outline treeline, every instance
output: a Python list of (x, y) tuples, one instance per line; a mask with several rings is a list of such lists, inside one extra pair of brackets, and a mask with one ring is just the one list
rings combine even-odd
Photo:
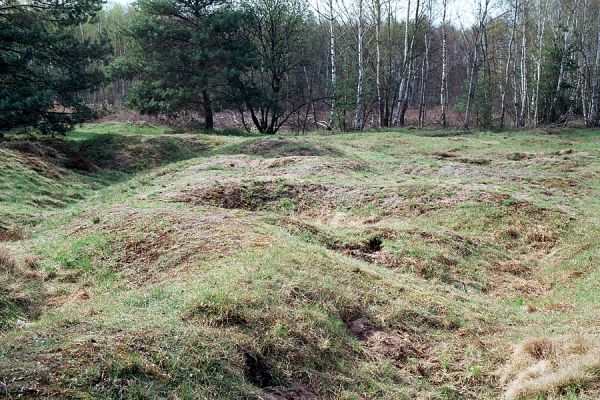
[[(589, 126), (600, 126), (600, 0), (476, 0), (469, 14), (456, 21), (450, 17), (456, 8), (446, 0), (357, 0), (308, 2), (301, 0), (139, 0), (128, 9), (118, 5), (99, 12), (95, 0), (71, 1), (87, 11), (87, 22), (74, 21), (68, 30), (82, 46), (110, 42), (113, 50), (100, 59), (85, 58), (86, 71), (103, 72), (105, 79), (102, 85), (92, 84), (84, 90), (77, 86), (78, 94), (97, 104), (121, 104), (148, 114), (168, 116), (198, 115), (208, 130), (214, 126), (214, 114), (222, 110), (234, 111), (245, 128), (273, 134), (285, 126), (294, 130), (324, 129), (359, 130), (368, 127), (435, 124), (468, 128), (474, 126), (496, 129), (561, 124), (577, 119)], [(5, 6), (0, 9), (0, 23), (16, 17)], [(4, 38), (0, 38), (0, 58), (6, 54)], [(13, 79), (0, 71), (2, 82)], [(6, 102), (0, 91), (0, 108)]]

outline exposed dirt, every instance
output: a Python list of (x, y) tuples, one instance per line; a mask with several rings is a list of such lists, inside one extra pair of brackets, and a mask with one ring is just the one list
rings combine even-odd
[(23, 231), (19, 227), (15, 227), (5, 228), (0, 225), (0, 242), (7, 241), (15, 241), (22, 240), (24, 237)]
[(268, 388), (264, 397), (265, 400), (316, 400), (321, 398), (311, 391), (303, 384), (299, 382), (293, 382), (289, 387), (279, 386)]
[(391, 359), (398, 363), (404, 363), (408, 358), (415, 357), (423, 357), (426, 350), (423, 344), (418, 342), (413, 336), (406, 332), (397, 332), (389, 333), (372, 327), (367, 320), (363, 318), (359, 318), (349, 323), (348, 330), (364, 342), (366, 347), (379, 356), (384, 358)]
[[(308, 209), (317, 203), (328, 189), (326, 186), (312, 183), (298, 184), (274, 180), (276, 181), (256, 181), (237, 183), (232, 183), (205, 188), (188, 190), (175, 199), (184, 203), (207, 204), (228, 209), (258, 210), (276, 206), (293, 211)], [(281, 201), (288, 201), (288, 203), (281, 203)]]

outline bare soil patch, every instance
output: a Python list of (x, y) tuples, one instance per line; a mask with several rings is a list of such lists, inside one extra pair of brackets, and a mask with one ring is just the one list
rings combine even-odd
[(175, 198), (179, 201), (194, 204), (207, 204), (228, 209), (260, 210), (270, 207), (277, 207), (286, 209), (290, 211), (305, 210), (318, 203), (329, 189), (324, 185), (308, 183), (301, 183), (297, 184), (279, 180), (273, 181), (254, 181), (237, 183), (233, 182), (197, 189), (192, 189)]
[(409, 358), (423, 358), (426, 352), (426, 346), (412, 335), (407, 332), (395, 332), (389, 333), (371, 326), (365, 318), (360, 318), (350, 322), (348, 326), (348, 330), (355, 335), (364, 343), (365, 347), (371, 351), (379, 357), (393, 360), (395, 363), (402, 364)]

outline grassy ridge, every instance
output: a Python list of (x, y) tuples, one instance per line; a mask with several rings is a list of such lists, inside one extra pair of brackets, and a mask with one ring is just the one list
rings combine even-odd
[[(4, 239), (1, 248), (15, 261), (0, 279), (15, 279), (14, 290), (0, 292), (4, 328), (0, 346), (0, 394), (82, 398), (316, 398), (499, 398), (506, 392), (510, 398), (596, 398), (599, 393), (596, 354), (600, 234), (597, 225), (600, 209), (600, 134), (582, 132), (448, 135), (431, 130), (268, 138), (169, 134), (158, 128), (105, 124), (86, 126), (65, 141), (41, 143), (36, 151), (12, 141), (2, 146), (0, 191)], [(513, 354), (511, 345), (526, 338)], [(563, 338), (582, 334), (579, 342)]]

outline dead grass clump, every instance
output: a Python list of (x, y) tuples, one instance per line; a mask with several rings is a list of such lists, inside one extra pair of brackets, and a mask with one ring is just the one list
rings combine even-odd
[(104, 214), (103, 224), (90, 224), (89, 217), (79, 219), (85, 232), (95, 232), (111, 239), (99, 254), (93, 255), (97, 261), (110, 258), (113, 269), (123, 274), (128, 284), (138, 287), (173, 277), (200, 261), (205, 262), (222, 258), (245, 247), (261, 245), (262, 236), (248, 234), (251, 221), (236, 218), (227, 211), (206, 213), (190, 210), (183, 212), (179, 209), (137, 210), (124, 207), (109, 210)]
[(459, 161), (463, 163), (478, 165), (488, 165), (492, 164), (490, 159), (482, 158), (468, 157), (464, 157), (466, 158), (461, 158)]
[(560, 189), (564, 190), (578, 187), (578, 183), (575, 179), (567, 177), (553, 177), (548, 179), (547, 179), (545, 183), (547, 187), (554, 189)]
[(29, 319), (39, 316), (44, 300), (44, 294), (41, 277), (33, 271), (25, 271), (21, 268), (13, 257), (5, 251), (0, 250), (0, 331), (10, 327), (15, 320), (22, 319)]
[(210, 295), (200, 301), (193, 304), (185, 314), (183, 318), (191, 320), (199, 320), (208, 326), (219, 327), (226, 327), (247, 324), (251, 318), (251, 308), (256, 306), (256, 301), (250, 299), (238, 298), (232, 295), (222, 293)]
[(185, 202), (207, 204), (228, 209), (234, 209), (257, 210), (274, 208), (279, 210), (288, 212), (306, 209), (319, 202), (319, 201), (328, 189), (323, 185), (317, 184), (296, 184), (277, 180), (273, 181), (261, 181), (245, 182), (237, 184), (219, 185), (185, 193), (179, 200)]
[(529, 159), (534, 157), (534, 154), (525, 153), (521, 152), (515, 152), (507, 154), (507, 158), (514, 161), (518, 161), (526, 159)]
[(597, 382), (600, 377), (600, 343), (597, 338), (589, 336), (562, 336), (560, 337), (546, 337), (529, 339), (516, 346), (509, 362), (502, 372), (501, 382), (505, 387), (505, 399), (510, 400), (515, 400), (538, 396), (547, 396), (552, 399), (561, 395), (567, 387), (574, 385), (578, 387), (582, 387), (591, 382)]
[(508, 238), (512, 239), (516, 239), (520, 236), (520, 232), (519, 229), (514, 226), (509, 226), (504, 229), (504, 235)]
[(2, 229), (0, 226), (0, 242), (5, 241), (18, 241), (23, 239), (24, 237), (23, 231), (21, 228), (17, 227), (13, 227), (6, 229)]
[(527, 234), (525, 238), (525, 243), (537, 248), (544, 250), (548, 250), (552, 248), (558, 238), (558, 236), (556, 232), (544, 227), (536, 226), (531, 229)]
[(457, 154), (453, 152), (447, 152), (441, 151), (443, 152), (435, 152), (431, 154), (437, 159), (453, 158), (458, 157), (458, 154)]
[(7, 253), (3, 251), (0, 251), (0, 268), (8, 273), (13, 272), (16, 270), (16, 261)]
[(522, 262), (514, 260), (510, 260), (512, 261), (502, 262), (497, 264), (493, 266), (493, 270), (500, 272), (505, 272), (517, 276), (526, 276), (530, 275), (530, 269)]

